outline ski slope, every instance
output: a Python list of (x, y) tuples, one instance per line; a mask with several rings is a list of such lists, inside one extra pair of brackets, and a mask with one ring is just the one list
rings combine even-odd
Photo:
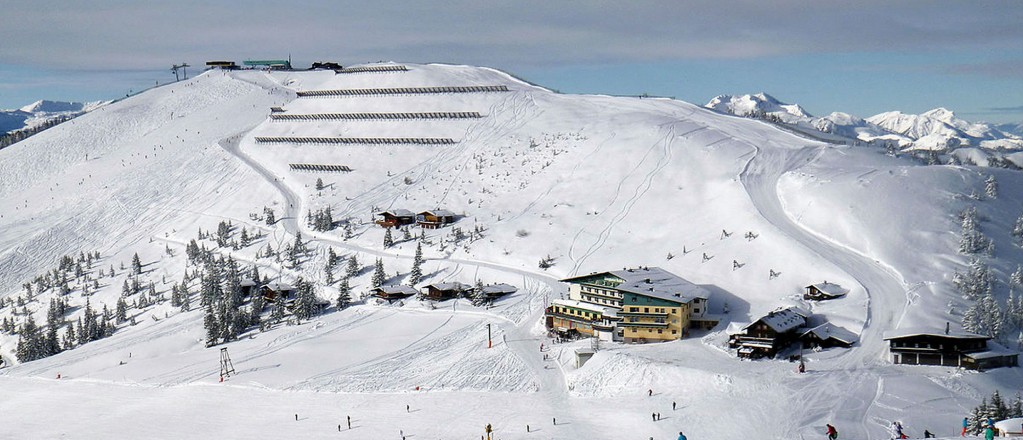
[[(320, 296), (332, 300), (338, 293), (322, 273), (328, 247), (367, 266), (381, 257), (392, 282), (403, 282), (413, 261), (414, 240), (383, 248), (383, 230), (372, 224), (372, 213), (387, 209), (449, 209), (462, 216), (455, 227), (483, 231), (483, 238), (450, 245), (451, 227), (426, 232), (424, 283), (445, 281), (511, 283), (520, 290), (486, 309), (464, 301), (381, 303), (370, 298), (299, 324), (251, 330), (227, 346), (237, 373), (220, 383), (218, 347), (205, 348), (201, 310), (182, 312), (163, 303), (132, 311), (137, 325), (122, 324), (113, 336), (40, 360), (0, 369), (0, 410), (20, 421), (6, 431), (18, 438), (115, 436), (141, 416), (153, 421), (135, 434), (141, 437), (250, 436), (396, 438), (400, 431), (418, 438), (474, 438), (491, 422), (500, 438), (674, 438), (681, 429), (691, 438), (814, 438), (831, 422), (848, 438), (886, 438), (890, 420), (902, 420), (911, 432), (954, 433), (956, 421), (995, 387), (1007, 392), (1020, 383), (1019, 368), (976, 374), (944, 368), (890, 366), (881, 333), (901, 326), (957, 323), (944, 307), (950, 300), (963, 307), (946, 278), (966, 260), (955, 252), (955, 214), (969, 203), (953, 196), (983, 184), (983, 177), (967, 168), (921, 166), (871, 150), (822, 144), (753, 120), (728, 116), (677, 100), (559, 95), (494, 70), (467, 66), (409, 64), (406, 72), (335, 75), (332, 71), (293, 72), (215, 71), (113, 103), (0, 152), (0, 282), (0, 297), (17, 297), (21, 284), (52, 268), (59, 255), (101, 250), (100, 268), (117, 267), (137, 252), (160, 293), (184, 276), (186, 243), (223, 220), (264, 235), (248, 248), (215, 250), (281, 280), (314, 279)], [(560, 277), (638, 265), (660, 266), (708, 288), (714, 313), (728, 312), (719, 327), (678, 342), (649, 345), (606, 344), (584, 367), (576, 368), (573, 351), (589, 342), (551, 344), (540, 323), (546, 302), (566, 295)], [(740, 361), (726, 347), (727, 333), (779, 305), (798, 304), (861, 336), (854, 349), (806, 353), (809, 372), (799, 376), (785, 360)], [(990, 235), (1004, 241), (1021, 201), (1017, 172), (998, 172), (1004, 195), (981, 206)], [(441, 112), (479, 112), (480, 119), (272, 120), (269, 107), (282, 107), (286, 114)], [(302, 91), (505, 85), (507, 92), (325, 97), (299, 97)], [(265, 144), (256, 139), (269, 136), (376, 138), (452, 138), (452, 145)], [(268, 245), (279, 250), (300, 232), (314, 250), (300, 269), (256, 254)], [(327, 206), (354, 226), (354, 236), (312, 231), (304, 222), (306, 212)], [(801, 304), (802, 287), (825, 279), (851, 289), (846, 298), (822, 304)], [(119, 270), (88, 298), (94, 305), (116, 301), (125, 274)], [(348, 164), (350, 173), (322, 174), (292, 171), (290, 163)], [(1020, 250), (1005, 242), (993, 264), (1002, 274), (1023, 260)], [(17, 337), (1, 335), (0, 355), (10, 362)], [(369, 288), (369, 269), (351, 280), (357, 298)], [(26, 306), (45, 323), (46, 293)], [(43, 408), (70, 414), (62, 424), (46, 423)], [(267, 206), (279, 220), (270, 226), (258, 218)], [(548, 272), (536, 267), (546, 255), (556, 260)], [(494, 348), (486, 348), (489, 323)], [(77, 290), (72, 303), (85, 302)]]

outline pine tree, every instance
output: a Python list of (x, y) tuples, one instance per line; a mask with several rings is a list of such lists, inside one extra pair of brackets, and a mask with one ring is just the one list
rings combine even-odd
[(377, 258), (375, 263), (374, 274), (373, 272), (371, 283), (374, 288), (379, 287), (386, 281), (386, 274), (384, 268), (383, 263), (381, 258)]
[(325, 274), (325, 282), (328, 286), (334, 283), (333, 267), (330, 263), (329, 258), (328, 261), (324, 268)]
[(182, 283), (179, 288), (180, 304), (179, 308), (181, 312), (185, 312), (190, 311), (191, 307), (191, 302), (190, 293), (188, 290), (187, 283), (183, 282)]
[(1001, 397), (1000, 393), (996, 388), (992, 394), (989, 409), (990, 407), (990, 413), (994, 420), (998, 421), (1007, 419), (1008, 409)]
[(1023, 246), (1023, 213), (1017, 219), (1010, 234), (1015, 239), (1015, 243), (1019, 246)]
[(998, 194), (998, 183), (993, 175), (989, 175), (985, 181), (985, 192), (988, 197), (992, 199), (996, 199)]
[(116, 319), (118, 323), (124, 323), (127, 319), (127, 305), (123, 297), (119, 298), (116, 304)]
[(347, 240), (353, 237), (354, 233), (353, 228), (350, 222), (346, 222), (345, 224), (343, 237), (346, 241)]
[(340, 310), (346, 308), (351, 304), (351, 300), (349, 278), (345, 277), (342, 280), (338, 288), (339, 292), (337, 300), (337, 308)]
[(336, 267), (339, 261), (339, 258), (332, 246), (328, 248), (328, 254), (327, 265), (330, 269)]
[(976, 435), (980, 433), (983, 425), (985, 422), (989, 410), (986, 398), (983, 398), (981, 403), (970, 412), (968, 423), (969, 427), (967, 432), (970, 434)]
[(26, 318), (26, 322), (23, 324), (19, 333), (19, 340), (16, 347), (16, 357), (21, 362), (27, 362), (38, 359), (43, 357), (43, 349), (39, 334), (39, 329), (31, 315)]
[(284, 318), (285, 314), (285, 306), (283, 300), (279, 300), (274, 302), (273, 309), (271, 313), (271, 321), (276, 324), (281, 322)]
[(271, 208), (265, 207), (264, 206), (265, 223), (267, 226), (271, 226), (275, 224), (276, 222), (274, 212)]
[(419, 283), (422, 277), (422, 267), (423, 259), (421, 242), (418, 241), (412, 268), (410, 272), (409, 279), (409, 284), (414, 285)]
[(1023, 417), (1023, 396), (1021, 396), (1020, 392), (1017, 392), (1013, 400), (1008, 409), (1007, 418), (1014, 418)]
[(139, 257), (137, 253), (136, 252), (133, 256), (132, 263), (132, 268), (133, 274), (138, 275), (142, 274), (142, 264)]
[(383, 240), (383, 244), (384, 248), (389, 248), (394, 245), (393, 236), (392, 238), (391, 228), (386, 228), (385, 230), (385, 234)]
[(324, 184), (322, 180), (322, 178), (317, 178), (315, 185), (316, 190), (318, 191), (322, 191), (324, 188)]
[(357, 255), (353, 254), (352, 256), (348, 258), (348, 263), (346, 271), (346, 277), (350, 278), (354, 277), (358, 275), (360, 271), (359, 263), (358, 262)]
[(971, 207), (961, 213), (962, 219), (959, 252), (965, 254), (970, 254), (985, 253), (990, 255), (993, 251), (993, 241), (985, 236), (979, 229), (977, 212), (975, 207)]
[(299, 279), (297, 285), (297, 296), (293, 310), (294, 317), (298, 320), (305, 320), (310, 318), (314, 315), (316, 303), (316, 299), (312, 284)]
[(249, 324), (255, 326), (260, 326), (262, 319), (262, 312), (265, 306), (265, 302), (263, 296), (257, 292), (253, 294), (250, 306), (250, 315)]
[(1009, 284), (1010, 288), (1017, 287), (1023, 287), (1023, 265), (1018, 265), (1015, 271), (1010, 275), (1009, 280)]
[(216, 345), (221, 331), (219, 327), (214, 313), (212, 304), (207, 304), (206, 306), (203, 324), (206, 332), (206, 346), (209, 347)]

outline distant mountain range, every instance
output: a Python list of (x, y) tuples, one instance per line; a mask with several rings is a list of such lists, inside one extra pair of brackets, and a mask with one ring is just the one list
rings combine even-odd
[(901, 151), (927, 150), (942, 153), (950, 153), (959, 148), (979, 148), (987, 150), (1023, 150), (1023, 123), (997, 125), (981, 122), (970, 122), (959, 118), (950, 110), (941, 107), (918, 115), (895, 111), (878, 114), (865, 119), (838, 111), (822, 117), (814, 117), (797, 104), (784, 103), (765, 93), (748, 95), (720, 95), (709, 101), (705, 107), (740, 116), (760, 118), (787, 125), (799, 131), (812, 135), (811, 129), (830, 136), (820, 136), (832, 141), (863, 142), (894, 142)]
[(14, 110), (0, 110), (0, 134), (7, 133), (40, 126), (54, 119), (74, 117), (107, 104), (111, 101), (99, 101), (83, 103), (45, 100), (41, 100)]

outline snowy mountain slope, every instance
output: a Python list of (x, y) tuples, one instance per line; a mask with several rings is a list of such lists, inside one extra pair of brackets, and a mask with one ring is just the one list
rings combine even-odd
[[(21, 295), (20, 284), (53, 267), (57, 255), (101, 249), (100, 269), (128, 262), (137, 251), (161, 293), (185, 273), (184, 244), (223, 220), (265, 235), (244, 249), (216, 248), (273, 277), (314, 279), (320, 295), (333, 300), (337, 285), (326, 285), (322, 269), (327, 245), (366, 264), (381, 257), (389, 273), (409, 271), (415, 246), (411, 241), (383, 249), (383, 230), (369, 223), (375, 210), (446, 208), (465, 216), (455, 226), (465, 231), (483, 230), (483, 238), (452, 244), (453, 227), (426, 232), (424, 281), (510, 282), (521, 290), (486, 310), (462, 300), (433, 304), (412, 300), (387, 306), (370, 300), (299, 325), (275, 325), (227, 344), (238, 374), (218, 385), (217, 347), (204, 348), (201, 310), (182, 312), (166, 303), (131, 310), (137, 325), (121, 324), (113, 336), (46, 358), (2, 370), (0, 380), (20, 393), (2, 410), (31, 419), (41, 402), (87, 395), (105, 409), (121, 399), (155, 398), (147, 407), (163, 412), (184, 400), (218, 399), (214, 388), (246, 400), (288, 402), (259, 412), (225, 411), (220, 423), (260, 427), (260, 433), (327, 435), (348, 411), (356, 412), (358, 435), (379, 438), (399, 429), (429, 438), (474, 436), (482, 424), (494, 422), (511, 439), (529, 423), (551, 438), (668, 437), (683, 429), (694, 438), (730, 438), (756, 431), (766, 438), (813, 437), (829, 421), (853, 438), (877, 438), (895, 417), (923, 428), (953, 421), (994, 387), (1010, 387), (1021, 379), (1017, 368), (982, 374), (889, 366), (880, 334), (887, 329), (950, 320), (943, 303), (957, 299), (945, 278), (966, 261), (954, 248), (955, 214), (967, 203), (951, 194), (970, 193), (982, 179), (969, 168), (921, 166), (866, 150), (824, 145), (754, 120), (732, 117), (674, 100), (555, 95), (496, 71), (466, 66), (409, 65), (409, 72), (337, 75), (332, 72), (213, 72), (115, 103), (0, 152), (0, 273), (7, 298)], [(545, 302), (564, 295), (563, 276), (635, 265), (661, 266), (710, 289), (714, 311), (730, 311), (719, 328), (678, 342), (643, 346), (610, 344), (583, 368), (574, 368), (573, 350), (587, 343), (553, 345), (542, 358), (540, 319)], [(724, 348), (728, 323), (740, 325), (781, 304), (800, 303), (801, 286), (827, 279), (852, 290), (845, 299), (812, 305), (813, 312), (862, 336), (857, 348), (806, 354), (810, 375), (800, 376), (784, 361), (742, 362)], [(282, 121), (266, 118), (271, 105), (293, 114), (376, 112), (480, 112), (481, 119)], [(509, 92), (328, 97), (298, 97), (296, 93), (311, 90), (504, 85)], [(256, 141), (263, 136), (446, 137), (451, 145), (269, 144)], [(1005, 195), (981, 207), (987, 233), (1003, 241), (1020, 204), (1015, 173), (997, 173)], [(280, 250), (300, 231), (315, 251), (297, 270), (257, 253), (268, 245)], [(353, 236), (309, 230), (304, 213), (327, 205), (354, 225)], [(127, 276), (120, 270), (88, 299), (112, 305)], [(318, 174), (291, 171), (291, 163), (344, 164), (350, 173)], [(1018, 248), (999, 244), (995, 261), (1000, 273), (1022, 260)], [(184, 429), (170, 416), (156, 422), (168, 431), (194, 436), (210, 422)], [(96, 434), (107, 432), (99, 422), (77, 419), (67, 429)], [(62, 433), (65, 428), (26, 423), (13, 433)], [(27, 305), (43, 323), (48, 292)], [(257, 218), (266, 206), (283, 220), (270, 227)], [(0, 354), (10, 360), (15, 337), (1, 336)], [(352, 281), (361, 296), (371, 278), (366, 270)], [(549, 255), (556, 263), (547, 273), (537, 268), (537, 260)], [(485, 349), (487, 324), (491, 324), (495, 348)], [(648, 421), (650, 411), (664, 411), (667, 421)], [(404, 403), (422, 411), (393, 415)], [(70, 294), (78, 307), (86, 299), (76, 290)]]
[(111, 101), (100, 101), (83, 103), (58, 101), (40, 100), (16, 110), (0, 110), (0, 134), (13, 131), (40, 126), (53, 119), (64, 117), (75, 117), (87, 112), (92, 111), (109, 103)]

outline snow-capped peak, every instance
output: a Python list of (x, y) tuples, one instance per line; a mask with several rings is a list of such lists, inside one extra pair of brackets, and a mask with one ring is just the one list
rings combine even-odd
[(768, 115), (776, 116), (785, 122), (791, 123), (812, 117), (800, 105), (782, 103), (771, 95), (761, 92), (756, 94), (736, 95), (719, 95), (708, 102), (705, 107), (714, 109), (723, 112), (741, 116)]

